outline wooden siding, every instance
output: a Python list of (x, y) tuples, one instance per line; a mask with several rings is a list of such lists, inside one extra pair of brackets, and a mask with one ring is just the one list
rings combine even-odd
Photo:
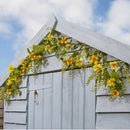
[(116, 99), (110, 100), (109, 97), (109, 93), (103, 91), (105, 87), (101, 87), (99, 91), (97, 92), (96, 97), (97, 102), (96, 105), (96, 128), (99, 129), (130, 129), (130, 98), (130, 84), (126, 82), (127, 89), (124, 96), (121, 98), (117, 97)]
[[(94, 81), (88, 86), (85, 85), (85, 82), (89, 75), (90, 75), (91, 69), (87, 69), (85, 72), (77, 73), (78, 69), (74, 75), (70, 76), (68, 70), (63, 77), (61, 72), (52, 72), (40, 74), (34, 79), (34, 77), (33, 76), (29, 76), (29, 92), (28, 121), (28, 128), (31, 129), (43, 129), (41, 128), (48, 129), (72, 129), (95, 128), (95, 95), (93, 92), (89, 91), (91, 88), (95, 83)], [(38, 94), (36, 97), (36, 102), (34, 98), (34, 93), (36, 89)]]
[[(53, 55), (51, 56), (49, 56), (48, 59), (48, 65), (46, 67), (42, 66), (40, 72), (41, 73), (47, 73), (51, 71), (51, 72), (54, 71), (60, 71), (62, 67), (62, 62), (59, 60)], [(28, 74), (31, 75), (29, 74), (33, 74), (31, 70)]]
[(9, 99), (11, 100), (9, 105), (8, 106), (5, 102), (4, 107), (4, 129), (24, 129), (26, 128), (26, 124), (27, 108), (27, 79), (28, 77), (24, 78), (23, 77), (23, 81), (21, 85), (20, 84), (20, 89), (22, 93), (22, 95), (21, 96), (17, 95), (13, 98)]
[[(61, 70), (61, 61), (56, 61), (56, 57), (52, 56), (48, 58), (49, 62), (48, 67), (42, 69), (41, 73), (38, 74), (34, 77), (30, 72), (28, 78), (23, 79), (23, 81), (20, 87), (23, 95), (19, 96), (18, 95), (11, 99), (10, 106), (5, 103), (4, 108), (4, 128), (9, 129), (9, 128), (16, 129), (23, 129), (27, 128), (32, 129), (32, 128), (41, 129), (39, 128), (49, 129), (53, 128), (54, 129), (95, 129), (93, 128), (102, 129), (107, 129), (114, 128), (112, 129), (123, 128), (125, 129), (130, 128), (129, 120), (130, 122), (130, 84), (126, 83), (127, 87), (128, 87), (124, 97), (121, 99), (118, 98), (113, 101), (109, 100), (109, 93), (103, 91), (104, 87), (102, 87), (96, 94), (91, 92), (91, 88), (95, 85), (95, 81), (92, 81), (87, 87), (85, 83), (91, 73), (91, 68), (87, 69), (84, 71), (75, 70), (75, 73), (71, 76), (69, 76), (69, 71), (66, 72), (63, 77)], [(36, 103), (34, 97), (34, 91), (37, 90), (38, 95), (36, 95)], [(29, 91), (28, 103), (27, 100), (27, 95)], [(54, 60), (56, 62), (56, 66), (55, 64)], [(27, 84), (27, 79), (29, 80)]]

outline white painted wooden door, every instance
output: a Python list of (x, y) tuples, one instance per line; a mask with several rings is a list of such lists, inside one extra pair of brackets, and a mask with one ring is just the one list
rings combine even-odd
[[(28, 129), (72, 129), (95, 128), (95, 93), (91, 92), (91, 88), (95, 83), (94, 81), (88, 86), (85, 85), (87, 79), (90, 74), (91, 69), (88, 69), (84, 72), (77, 72), (80, 70), (76, 70), (76, 73), (71, 76), (69, 76), (69, 72), (66, 72), (63, 77), (61, 72), (53, 72), (42, 74), (37, 75), (36, 77), (32, 76), (29, 77), (29, 89), (28, 110)], [(37, 94), (35, 97), (35, 90), (37, 90)]]

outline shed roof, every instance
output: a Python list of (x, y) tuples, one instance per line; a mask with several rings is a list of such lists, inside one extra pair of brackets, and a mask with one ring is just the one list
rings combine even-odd
[[(76, 39), (76, 40), (86, 44), (97, 49), (110, 55), (127, 63), (130, 64), (130, 45), (128, 45), (113, 39), (102, 35), (98, 33), (88, 29), (69, 22), (55, 17), (53, 14), (49, 19), (48, 21), (33, 38), (21, 52), (14, 60), (11, 64), (15, 67), (18, 67), (21, 60), (23, 60), (28, 54), (26, 48), (27, 48), (35, 44), (36, 45), (40, 43), (43, 39), (50, 31), (48, 28), (49, 27), (54, 27), (56, 31), (57, 31), (68, 36), (73, 38)], [(5, 82), (9, 75), (9, 73), (8, 68), (0, 77), (0, 86)]]

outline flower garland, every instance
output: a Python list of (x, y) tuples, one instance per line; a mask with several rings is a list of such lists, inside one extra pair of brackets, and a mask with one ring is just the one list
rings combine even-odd
[(51, 32), (43, 39), (39, 45), (34, 45), (30, 48), (32, 49), (27, 49), (28, 53), (29, 53), (27, 57), (21, 61), (20, 65), (16, 68), (14, 68), (11, 64), (8, 69), (10, 72), (10, 74), (7, 80), (2, 87), (1, 91), (0, 96), (1, 99), (5, 99), (8, 104), (9, 102), (10, 97), (13, 97), (18, 94), (20, 95), (22, 94), (19, 88), (19, 86), (22, 81), (22, 76), (26, 76), (30, 69), (35, 74), (40, 71), (42, 65), (46, 66), (48, 63), (48, 61), (46, 57), (51, 54), (54, 54), (58, 59), (62, 61), (62, 73), (64, 74), (65, 71), (69, 69), (70, 73), (70, 74), (74, 73), (74, 70), (80, 68), (81, 70), (85, 70), (86, 68), (91, 67), (93, 68), (91, 76), (88, 78), (87, 85), (89, 84), (92, 79), (96, 80), (97, 82), (93, 88), (93, 91), (97, 91), (100, 87), (101, 86), (105, 86), (105, 90), (109, 92), (111, 98), (116, 98), (114, 97), (120, 96), (121, 97), (126, 89), (125, 82), (125, 78), (123, 77), (127, 77), (127, 81), (129, 81), (129, 64), (126, 63), (122, 61), (118, 60), (110, 62), (106, 60), (107, 54), (80, 42), (74, 42), (73, 43), (72, 38), (67, 38), (63, 36), (58, 32), (56, 32), (53, 28)]

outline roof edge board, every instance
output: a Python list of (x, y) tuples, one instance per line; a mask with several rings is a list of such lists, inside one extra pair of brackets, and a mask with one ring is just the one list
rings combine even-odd
[(58, 19), (58, 24), (57, 22), (56, 30), (60, 32), (77, 40), (88, 45), (106, 53), (127, 63), (130, 64), (130, 54), (129, 56), (130, 50), (130, 45), (128, 45), (124, 43), (118, 41), (98, 33), (90, 30), (86, 28), (78, 26), (78, 25), (70, 23), (70, 22), (60, 19)]

